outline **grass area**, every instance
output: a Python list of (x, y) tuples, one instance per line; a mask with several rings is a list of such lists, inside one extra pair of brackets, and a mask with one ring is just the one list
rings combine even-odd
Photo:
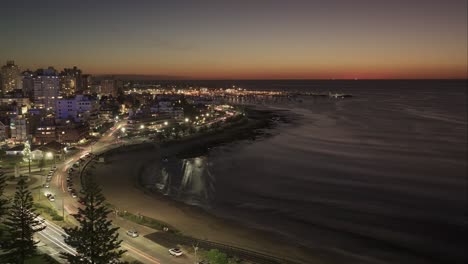
[(39, 203), (35, 203), (34, 205), (34, 209), (40, 214), (44, 214), (44, 213), (50, 216), (53, 221), (63, 221), (63, 219), (62, 215), (59, 215), (56, 210), (50, 207)]
[[(5, 151), (1, 151), (0, 154), (0, 168), (5, 169), (13, 169), (17, 164), (18, 168), (20, 168), (25, 169), (23, 168), (28, 168), (29, 164), (28, 163), (23, 161), (23, 157), (20, 155), (7, 155), (6, 156)], [(46, 160), (43, 164), (43, 170), (47, 170), (49, 168), (54, 164), (54, 160)], [(37, 160), (31, 160), (31, 169), (35, 169), (39, 167), (40, 162)]]
[(1, 151), (0, 154), (0, 165), (3, 169), (14, 168), (14, 167), (16, 164), (20, 164), (22, 160), (22, 156), (8, 155), (6, 155), (5, 151)]
[(149, 227), (153, 229), (164, 231), (164, 228), (168, 228), (167, 232), (175, 234), (181, 234), (179, 230), (176, 229), (170, 225), (166, 223), (143, 215), (137, 215), (127, 212), (119, 212), (118, 215), (119, 216), (127, 220), (135, 223), (141, 225)]
[(41, 255), (36, 255), (27, 259), (25, 262), (25, 264), (45, 264), (43, 263), (53, 264), (60, 263), (50, 256), (45, 254), (39, 254)]

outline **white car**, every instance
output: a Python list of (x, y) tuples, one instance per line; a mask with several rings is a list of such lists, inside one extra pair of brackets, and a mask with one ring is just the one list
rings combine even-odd
[(50, 184), (49, 183), (45, 183), (44, 186), (45, 188), (49, 188), (50, 186)]
[(68, 192), (70, 192), (74, 189), (70, 186), (67, 187)]
[(54, 195), (50, 194), (48, 194), (47, 197), (49, 200), (50, 201), (52, 202), (56, 200), (55, 199)]
[(172, 256), (176, 256), (177, 257), (182, 255), (184, 253), (178, 248), (171, 248), (170, 250), (169, 248), (169, 252)]
[(138, 232), (134, 230), (130, 229), (132, 230), (128, 230), (126, 233), (128, 233), (126, 234), (134, 238), (139, 236)]

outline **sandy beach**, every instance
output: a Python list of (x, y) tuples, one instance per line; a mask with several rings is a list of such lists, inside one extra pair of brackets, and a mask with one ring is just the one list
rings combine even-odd
[[(120, 211), (128, 211), (135, 214), (141, 214), (168, 223), (178, 229), (185, 235), (239, 247), (303, 263), (325, 263), (321, 256), (324, 252), (318, 252), (296, 245), (277, 235), (254, 229), (233, 221), (220, 218), (212, 215), (197, 207), (188, 205), (171, 199), (159, 193), (150, 191), (142, 176), (146, 165), (151, 164), (152, 168), (160, 166), (164, 158), (174, 159), (181, 156), (186, 157), (196, 155), (214, 145), (224, 142), (229, 138), (236, 138), (233, 133), (237, 134), (237, 139), (244, 137), (248, 138), (253, 136), (256, 128), (260, 128), (258, 121), (232, 130), (195, 138), (181, 142), (160, 145), (152, 144), (141, 145), (132, 149), (105, 154), (106, 163), (94, 164), (88, 169), (96, 178), (99, 184), (103, 186), (104, 193), (108, 201)], [(268, 125), (263, 119), (261, 126)], [(246, 131), (247, 127), (251, 131)]]
[(137, 173), (145, 163), (155, 161), (158, 157), (158, 152), (153, 150), (142, 150), (111, 155), (105, 164), (100, 164), (91, 170), (103, 188), (107, 200), (121, 211), (125, 210), (136, 214), (140, 214), (169, 223), (186, 235), (248, 249), (281, 257), (285, 257), (304, 263), (322, 263), (316, 255), (312, 255), (309, 250), (291, 245), (277, 236), (243, 226), (237, 223), (212, 216), (201, 209), (184, 204), (158, 194), (146, 193), (137, 186)]

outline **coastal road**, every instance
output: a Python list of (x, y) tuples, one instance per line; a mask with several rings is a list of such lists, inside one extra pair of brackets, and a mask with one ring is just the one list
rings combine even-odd
[[(73, 220), (70, 214), (76, 213), (80, 205), (76, 199), (72, 198), (70, 194), (67, 190), (67, 185), (66, 181), (68, 169), (72, 167), (75, 162), (89, 152), (96, 153), (100, 153), (120, 145), (116, 140), (115, 134), (124, 126), (126, 121), (122, 120), (116, 124), (95, 143), (81, 149), (76, 153), (66, 158), (64, 162), (57, 164), (57, 169), (51, 182), (50, 188), (41, 188), (44, 198), (46, 193), (53, 193), (55, 196), (55, 201), (48, 201), (69, 220)], [(166, 263), (174, 264), (193, 263), (195, 262), (187, 256), (178, 258), (170, 256), (167, 249), (141, 236), (133, 239), (125, 234), (128, 229), (122, 228), (119, 231), (119, 237), (123, 240), (122, 247), (127, 251), (126, 255), (132, 259), (138, 260), (143, 263), (155, 264)], [(67, 245), (63, 240), (65, 233), (60, 227), (47, 221), (47, 228), (38, 234), (41, 242), (49, 248), (50, 252), (47, 253), (57, 258), (59, 252), (65, 252), (74, 253), (74, 249)], [(79, 173), (76, 169), (72, 177), (75, 186), (79, 186)]]
[[(133, 260), (137, 260), (143, 263), (161, 264), (162, 263), (187, 263), (180, 259), (169, 256), (166, 249), (161, 247), (158, 245), (153, 243), (145, 238), (141, 237), (126, 239), (124, 232), (120, 231), (119, 233), (120, 237), (128, 241), (122, 242), (122, 248), (127, 250), (128, 254)], [(76, 251), (64, 242), (64, 237), (67, 235), (61, 227), (48, 221), (44, 221), (47, 227), (43, 230), (37, 233), (36, 235), (40, 242), (37, 246), (42, 250), (62, 263), (67, 263), (64, 260), (59, 258), (61, 252), (64, 252), (76, 255)], [(163, 256), (162, 261), (153, 256), (156, 251)], [(164, 250), (167, 254), (163, 254)]]

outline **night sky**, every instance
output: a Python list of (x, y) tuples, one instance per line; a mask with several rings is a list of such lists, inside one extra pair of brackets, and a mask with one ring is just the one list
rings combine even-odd
[(76, 65), (91, 74), (138, 74), (180, 76), (198, 79), (210, 79), (343, 78), (466, 78), (467, 64), (467, 0), (385, 0), (272, 1), (254, 0), (224, 1), (185, 1), (127, 0), (97, 1), (61, 0), (23, 1), (2, 1), (0, 8), (0, 63), (4, 64), (7, 59), (12, 59), (23, 68), (46, 67), (50, 65), (60, 68)]

